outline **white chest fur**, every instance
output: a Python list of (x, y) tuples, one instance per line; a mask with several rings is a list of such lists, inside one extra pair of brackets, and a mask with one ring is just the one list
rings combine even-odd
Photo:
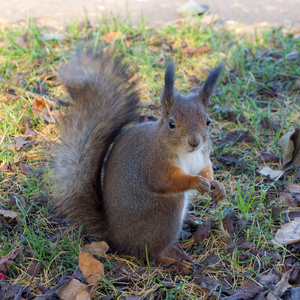
[(204, 156), (201, 150), (200, 150), (189, 153), (181, 153), (178, 155), (180, 168), (186, 173), (190, 175), (198, 175), (204, 168), (209, 162)]
[[(198, 175), (204, 168), (206, 166), (210, 163), (204, 156), (202, 152), (202, 151), (199, 150), (191, 153), (181, 153), (178, 155), (180, 168), (186, 173), (190, 175)], [(193, 191), (187, 191), (186, 193), (185, 191), (185, 196), (184, 207), (182, 213), (181, 220), (183, 223), (183, 221), (185, 217), (189, 202), (193, 195)]]

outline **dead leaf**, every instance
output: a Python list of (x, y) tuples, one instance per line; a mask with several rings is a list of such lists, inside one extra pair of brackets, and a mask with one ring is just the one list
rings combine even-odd
[(98, 260), (93, 257), (90, 253), (82, 251), (80, 251), (79, 256), (79, 267), (86, 280), (89, 284), (95, 284), (99, 281), (100, 277), (98, 276), (104, 276), (104, 267), (102, 263)]
[(196, 243), (200, 243), (201, 242), (208, 237), (211, 231), (211, 224), (209, 220), (206, 220), (201, 224), (197, 230), (193, 235), (192, 237)]
[(8, 167), (10, 165), (6, 162), (4, 163), (0, 166), (0, 172), (4, 172), (8, 170)]
[(285, 205), (291, 207), (297, 207), (298, 204), (293, 197), (289, 192), (280, 192), (279, 195), (279, 201)]
[[(56, 294), (63, 300), (71, 300), (76, 299), (77, 295), (83, 291), (87, 291), (88, 287), (87, 285), (83, 283), (78, 280), (73, 278), (73, 279), (66, 284), (56, 290)], [(85, 299), (89, 299), (87, 298), (78, 298), (82, 300)]]
[[(300, 269), (295, 264), (290, 270), (284, 273), (281, 279), (276, 285), (274, 290), (272, 291), (279, 297), (281, 297), (285, 291), (286, 291), (292, 287), (290, 283), (289, 282), (291, 277), (295, 272), (296, 271)], [(268, 300), (274, 300), (278, 299), (270, 292), (269, 292), (266, 298)]]
[(238, 113), (231, 111), (226, 111), (228, 112), (221, 113), (221, 114), (223, 118), (223, 119), (227, 120), (231, 122), (234, 122), (238, 124), (240, 123), (241, 124), (246, 122), (246, 118), (239, 113)]
[(0, 216), (4, 216), (2, 217), (9, 219), (14, 219), (18, 217), (18, 213), (15, 212), (10, 210), (4, 210), (0, 208)]
[(261, 155), (264, 159), (265, 161), (269, 161), (275, 163), (279, 163), (279, 157), (270, 153), (262, 151), (261, 154)]
[(32, 125), (33, 121), (31, 119), (25, 116), (24, 115), (23, 119), (25, 123), (25, 131), (24, 135), (28, 136), (27, 137), (27, 139), (32, 139), (38, 134), (30, 128), (29, 123), (31, 123)]
[(27, 176), (33, 175), (32, 174), (32, 173), (30, 169), (30, 166), (27, 164), (23, 163), (19, 163), (18, 166), (18, 168), (21, 172), (22, 173)]
[(21, 196), (23, 195), (13, 193), (9, 195), (10, 199), (10, 202), (15, 205), (16, 205), (17, 201), (19, 201), (20, 202), (22, 207), (25, 209), (26, 207), (26, 201), (25, 197)]
[(249, 131), (237, 130), (238, 131), (234, 131), (230, 132), (222, 137), (216, 144), (217, 147), (223, 145), (224, 143), (224, 148), (226, 145), (230, 145), (232, 146), (237, 143), (244, 141), (249, 135)]
[(91, 299), (89, 293), (87, 291), (83, 291), (79, 293), (76, 295), (76, 300), (89, 300)]
[(257, 172), (263, 176), (270, 177), (270, 179), (274, 180), (282, 175), (283, 172), (279, 170), (274, 170), (268, 166), (265, 166), (263, 167)]
[(292, 183), (286, 183), (285, 186), (288, 190), (288, 191), (293, 193), (300, 194), (300, 186)]
[(281, 130), (281, 126), (276, 120), (272, 119), (268, 118), (270, 117), (263, 117), (260, 122), (260, 124), (261, 124), (263, 128), (270, 129), (272, 129), (277, 132), (280, 128)]
[(203, 45), (201, 46), (200, 46), (196, 48), (184, 48), (183, 51), (184, 55), (188, 56), (192, 56), (195, 55), (199, 56), (203, 54), (212, 50), (211, 48)]
[(55, 111), (52, 110), (52, 107), (41, 98), (37, 97), (35, 97), (32, 102), (31, 105), (34, 114), (40, 117), (49, 123), (57, 123), (57, 116), (55, 112)]
[(124, 35), (120, 32), (109, 32), (103, 35), (103, 40), (107, 43), (109, 43), (115, 40), (119, 39)]
[(233, 295), (227, 298), (228, 299), (253, 299), (253, 297), (263, 290), (263, 288), (254, 282), (249, 280), (243, 286), (238, 289), (234, 291)]
[(283, 169), (286, 170), (293, 168), (298, 168), (300, 165), (300, 127), (298, 126), (291, 131), (282, 136), (279, 141), (282, 151)]
[(280, 248), (282, 244), (283, 246), (292, 244), (300, 241), (300, 218), (298, 217), (291, 222), (285, 224), (281, 226), (281, 228), (277, 231), (275, 235), (275, 239), (272, 242), (275, 248)]
[(82, 251), (89, 252), (94, 255), (102, 256), (105, 255), (109, 248), (109, 247), (106, 242), (102, 241), (97, 241), (99, 242), (93, 242), (90, 244), (88, 244), (81, 248)]
[(8, 253), (7, 255), (3, 256), (1, 256), (0, 263), (0, 271), (2, 272), (6, 272), (7, 270), (7, 269), (6, 265), (11, 264), (13, 264), (13, 261), (20, 252), (21, 254), (21, 248), (19, 247), (17, 248), (15, 248)]

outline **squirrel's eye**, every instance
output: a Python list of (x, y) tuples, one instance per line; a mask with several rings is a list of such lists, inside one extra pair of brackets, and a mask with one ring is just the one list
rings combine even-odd
[(210, 120), (208, 116), (207, 119), (206, 125), (209, 126), (211, 121)]
[(171, 118), (169, 121), (169, 126), (172, 130), (173, 129), (177, 126), (175, 126), (175, 123)]

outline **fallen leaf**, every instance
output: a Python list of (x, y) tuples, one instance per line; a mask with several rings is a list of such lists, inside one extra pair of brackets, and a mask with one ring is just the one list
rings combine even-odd
[(211, 231), (211, 224), (209, 220), (206, 220), (201, 224), (197, 230), (193, 235), (192, 237), (196, 243), (200, 243), (201, 242), (208, 237)]
[(262, 151), (264, 152), (261, 152), (261, 156), (263, 157), (265, 161), (269, 161), (275, 163), (279, 163), (279, 157), (270, 153), (266, 152)]
[(235, 290), (233, 294), (229, 297), (225, 298), (228, 299), (236, 299), (234, 300), (241, 299), (253, 299), (253, 297), (263, 290), (263, 288), (254, 282), (249, 280), (241, 287), (240, 288)]
[(45, 102), (46, 101), (41, 98), (37, 97), (35, 97), (32, 102), (31, 105), (34, 114), (40, 117), (49, 123), (57, 123), (57, 116), (55, 112), (56, 111), (53, 111), (49, 104)]
[(88, 244), (81, 248), (82, 251), (89, 252), (94, 255), (102, 256), (105, 255), (109, 248), (109, 247), (106, 242), (102, 241), (97, 241), (99, 242), (93, 242), (90, 244)]
[(184, 55), (188, 56), (192, 56), (195, 55), (199, 56), (203, 54), (212, 50), (211, 48), (203, 45), (201, 46), (200, 46), (196, 48), (184, 48), (183, 51)]
[(26, 175), (27, 176), (32, 175), (32, 173), (30, 169), (30, 166), (27, 164), (23, 163), (19, 163), (18, 166), (18, 168), (21, 172), (22, 173)]
[(83, 291), (79, 293), (76, 295), (76, 300), (89, 300), (91, 299), (89, 293), (87, 291)]
[(274, 180), (279, 177), (283, 174), (283, 172), (279, 170), (274, 170), (269, 167), (269, 166), (265, 166), (263, 167), (257, 172), (263, 176), (270, 177), (270, 179)]
[(288, 191), (293, 193), (300, 194), (300, 186), (292, 183), (286, 183), (285, 186), (288, 190)]
[(100, 277), (98, 276), (104, 276), (104, 267), (102, 263), (98, 260), (93, 257), (90, 253), (82, 251), (80, 251), (79, 256), (79, 267), (86, 280), (89, 284), (95, 284), (99, 281)]
[(21, 285), (19, 284), (14, 284), (16, 285), (11, 284), (6, 286), (1, 286), (0, 293), (0, 299), (3, 300), (16, 299), (20, 299), (20, 298), (16, 296), (18, 295), (20, 290), (21, 290)]
[[(290, 283), (289, 282), (291, 275), (293, 275), (295, 271), (295, 270), (299, 269), (295, 264), (290, 270), (284, 273), (281, 279), (276, 285), (273, 291), (276, 296), (281, 297), (285, 291), (292, 287)], [(272, 294), (274, 293), (269, 292), (266, 298), (268, 300), (274, 300), (278, 299)]]
[(32, 139), (38, 134), (30, 128), (29, 123), (31, 123), (32, 125), (33, 121), (31, 119), (25, 116), (24, 115), (23, 119), (25, 123), (25, 131), (24, 135), (28, 136), (27, 137), (27, 139)]
[(1, 216), (5, 217), (3, 218), (14, 219), (18, 217), (18, 213), (15, 212), (10, 210), (4, 210), (0, 208), (0, 216)]
[[(76, 298), (79, 293), (83, 291), (87, 291), (88, 287), (87, 285), (83, 283), (78, 280), (73, 278), (73, 279), (61, 287), (60, 287), (56, 290), (56, 294), (63, 300), (69, 300), (78, 299)], [(86, 299), (90, 299), (88, 298), (78, 298), (81, 300)]]
[(260, 122), (260, 123), (264, 128), (268, 129), (272, 129), (277, 132), (280, 128), (281, 130), (281, 126), (276, 120), (272, 119), (268, 118), (270, 117), (263, 117)]
[(231, 122), (234, 122), (238, 124), (240, 123), (241, 124), (246, 122), (246, 118), (239, 113), (234, 112), (230, 111), (226, 111), (228, 112), (221, 113), (221, 114), (223, 118), (223, 119), (227, 120)]
[(283, 169), (286, 170), (293, 168), (298, 168), (300, 165), (300, 127), (297, 126), (291, 131), (282, 136), (279, 141), (282, 151)]
[(291, 207), (297, 207), (298, 203), (296, 203), (295, 199), (293, 197), (289, 192), (280, 192), (279, 195), (279, 201), (285, 205)]
[(21, 196), (23, 195), (13, 193), (9, 195), (10, 199), (10, 202), (15, 205), (16, 205), (17, 201), (19, 201), (20, 202), (22, 207), (25, 209), (26, 207), (26, 201), (25, 197)]
[(18, 254), (21, 253), (21, 248), (19, 247), (17, 248), (15, 248), (12, 250), (6, 255), (1, 256), (0, 261), (0, 271), (2, 272), (6, 272), (7, 270), (6, 264), (13, 264), (13, 259), (15, 259)]
[(234, 131), (230, 132), (222, 137), (216, 144), (217, 147), (223, 145), (224, 147), (228, 145), (232, 146), (237, 143), (244, 141), (249, 135), (249, 131), (237, 130), (239, 131)]
[(284, 300), (299, 300), (300, 298), (300, 287), (295, 287), (297, 288), (292, 288), (290, 289), (286, 292), (284, 294), (282, 298)]
[(283, 246), (295, 243), (300, 241), (300, 217), (296, 218), (291, 222), (285, 224), (281, 226), (281, 228), (277, 231), (275, 235), (275, 239), (272, 242), (275, 248), (280, 248), (282, 244)]
[(114, 40), (119, 39), (124, 35), (120, 32), (109, 32), (103, 35), (103, 40), (107, 43), (109, 43)]

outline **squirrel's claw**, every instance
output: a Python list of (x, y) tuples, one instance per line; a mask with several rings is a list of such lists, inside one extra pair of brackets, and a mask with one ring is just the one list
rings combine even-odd
[(219, 202), (225, 199), (226, 197), (226, 192), (224, 186), (219, 182), (215, 180), (211, 180), (213, 181), (210, 181), (211, 189), (211, 196), (213, 200), (214, 201)]
[(211, 185), (208, 179), (205, 178), (201, 176), (199, 176), (199, 180), (198, 185), (196, 189), (201, 193), (209, 193), (211, 190)]

